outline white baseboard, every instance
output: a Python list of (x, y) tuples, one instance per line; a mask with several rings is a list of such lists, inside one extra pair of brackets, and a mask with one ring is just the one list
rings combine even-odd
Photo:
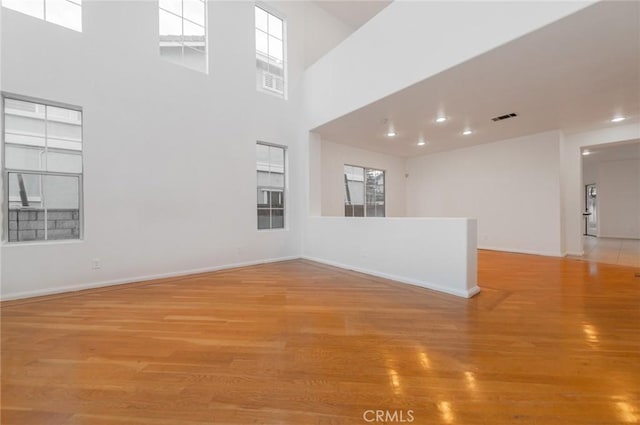
[(480, 287), (476, 285), (476, 286), (473, 287), (467, 290), (467, 294), (466, 298), (470, 298), (479, 293), (480, 291)]
[(635, 240), (639, 240), (640, 238), (640, 237), (634, 236), (620, 236), (602, 235), (598, 235), (597, 238), (605, 238), (618, 239)]
[(185, 276), (236, 268), (276, 262), (292, 260), (301, 258), (297, 256), (282, 257), (269, 259), (265, 259), (201, 268), (151, 275), (147, 275), (104, 281), (90, 283), (37, 290), (12, 293), (3, 295), (0, 301), (6, 301), (40, 296), (57, 294), (104, 287), (141, 282), (151, 280)]
[(491, 246), (478, 246), (477, 249), (484, 250), (496, 251), (516, 253), (524, 254), (545, 256), (560, 257), (564, 256), (562, 252), (558, 251), (547, 251), (525, 250), (515, 249), (511, 248), (507, 248)]
[(0, 301), (5, 301), (65, 293), (141, 282), (153, 280), (192, 275), (263, 264), (293, 260), (300, 258), (340, 268), (416, 286), (466, 298), (470, 298), (480, 292), (480, 288), (476, 286), (465, 291), (450, 288), (428, 282), (394, 275), (358, 267), (351, 266), (336, 262), (308, 256), (289, 256), (269, 259), (265, 259), (194, 269), (165, 273), (132, 277), (75, 285), (12, 293), (3, 295)]
[(584, 255), (584, 251), (576, 252), (570, 251), (568, 251), (564, 253), (564, 256), (570, 256), (581, 257)]
[(477, 285), (472, 288), (465, 291), (454, 289), (415, 279), (407, 278), (367, 269), (355, 266), (346, 265), (341, 263), (329, 260), (303, 255), (302, 258), (308, 260), (324, 264), (373, 276), (391, 280), (424, 288), (446, 293), (452, 295), (466, 298), (470, 298), (481, 291)]

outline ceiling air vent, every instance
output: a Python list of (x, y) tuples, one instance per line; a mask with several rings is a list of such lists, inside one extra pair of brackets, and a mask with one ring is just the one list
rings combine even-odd
[(499, 121), (515, 117), (519, 116), (515, 113), (509, 113), (511, 114), (507, 114), (500, 116), (492, 118), (492, 121), (496, 122)]

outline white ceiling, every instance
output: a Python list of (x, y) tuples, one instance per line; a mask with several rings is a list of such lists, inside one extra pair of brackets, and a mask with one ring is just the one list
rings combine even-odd
[(390, 4), (393, 0), (352, 0), (340, 1), (316, 0), (314, 3), (345, 24), (355, 30), (363, 25), (379, 12)]
[[(325, 139), (384, 153), (406, 157), (454, 149), (560, 128), (568, 133), (613, 124), (608, 121), (618, 113), (630, 118), (621, 124), (637, 121), (640, 117), (640, 2), (601, 2), (554, 23), (326, 124), (314, 129)], [(387, 127), (383, 122), (387, 117), (399, 135), (393, 138), (385, 137)], [(518, 117), (494, 123), (490, 118), (512, 112), (519, 113)], [(433, 121), (441, 112), (449, 118), (444, 124), (437, 124)], [(421, 134), (429, 143), (419, 148), (416, 143)], [(469, 126), (474, 132), (471, 136), (462, 136), (462, 131)]]

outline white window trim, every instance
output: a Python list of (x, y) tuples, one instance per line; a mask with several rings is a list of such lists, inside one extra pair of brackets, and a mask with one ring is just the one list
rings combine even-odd
[[(282, 35), (283, 53), (283, 79), (284, 89), (282, 95), (277, 92), (265, 89), (261, 87), (256, 87), (258, 92), (268, 94), (275, 97), (286, 100), (288, 99), (288, 53), (287, 55), (288, 47), (288, 30), (287, 19), (285, 14), (275, 9), (272, 6), (260, 1), (255, 2), (255, 6), (283, 21)], [(255, 44), (255, 33), (258, 29), (255, 20), (255, 9), (253, 14), (254, 20), (253, 30), (254, 34), (253, 38), (254, 42), (254, 57), (258, 55), (257, 47)]]
[[(3, 200), (2, 211), (3, 221), (2, 225), (3, 233), (1, 242), (2, 246), (43, 245), (71, 243), (83, 242), (85, 237), (84, 222), (84, 113), (82, 107), (51, 100), (37, 98), (6, 92), (0, 92), (0, 114), (2, 115), (0, 140), (2, 159), (0, 166), (3, 183), (2, 187), (3, 193)], [(5, 140), (5, 99), (21, 101), (73, 110), (80, 112), (82, 117), (80, 128), (83, 147), (79, 153), (82, 157), (82, 170), (78, 173), (66, 173), (45, 171), (23, 170), (7, 169), (5, 166), (6, 157), (5, 152), (6, 145)], [(8, 177), (10, 172), (21, 172), (27, 174), (50, 175), (77, 176), (79, 185), (78, 192), (78, 206), (79, 234), (77, 239), (57, 239), (29, 241), (13, 241), (9, 242), (9, 199), (9, 181)]]
[(1, 6), (18, 13), (38, 19), (60, 27), (65, 28), (72, 31), (82, 33), (83, 31), (83, 7), (82, 3), (77, 0), (63, 0), (80, 8), (80, 20), (79, 24), (80, 29), (76, 29), (47, 19), (47, 0), (41, 0), (43, 5), (43, 17), (36, 16), (19, 10), (17, 10), (5, 5), (3, 1)]
[[(363, 168), (363, 178), (362, 182), (364, 186), (363, 211), (364, 216), (343, 216), (349, 218), (375, 218), (378, 216), (372, 217), (366, 215), (366, 206), (367, 208), (366, 199), (366, 170), (382, 171), (384, 178), (383, 188), (384, 186), (384, 216), (377, 218), (387, 217), (387, 170), (383, 169), (353, 164), (345, 163), (343, 166), (343, 177), (344, 175), (344, 167), (348, 166), (352, 167)], [(343, 210), (347, 204), (343, 202)]]
[[(185, 17), (184, 14), (184, 0), (181, 0), (182, 10), (182, 15), (179, 15), (172, 11), (165, 9), (160, 6), (160, 2), (158, 2), (158, 16), (161, 10), (181, 19), (182, 31), (180, 43), (181, 49), (181, 62), (176, 61), (163, 58), (161, 51), (160, 38), (162, 34), (158, 34), (158, 50), (160, 57), (164, 59), (168, 62), (180, 65), (187, 69), (205, 74), (209, 74), (209, 39), (208, 2), (207, 0), (203, 0), (204, 8), (204, 25), (197, 23), (192, 20)], [(195, 51), (199, 50), (186, 45), (184, 39), (184, 20), (194, 25), (204, 28), (204, 36), (205, 44), (204, 48), (205, 58), (205, 67), (204, 71), (197, 70), (184, 64), (185, 49), (190, 49)]]
[[(259, 232), (274, 232), (289, 231), (289, 184), (288, 161), (289, 156), (288, 154), (288, 146), (257, 140), (256, 144), (283, 149), (284, 153), (284, 167), (283, 165), (284, 182), (283, 195), (284, 193), (283, 214), (284, 226), (280, 228), (257, 229), (257, 204), (255, 209), (256, 213), (256, 230)], [(256, 173), (255, 189), (258, 189), (257, 172)]]

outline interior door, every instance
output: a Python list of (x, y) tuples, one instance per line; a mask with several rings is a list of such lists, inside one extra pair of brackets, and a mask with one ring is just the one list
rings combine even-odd
[(597, 189), (595, 184), (590, 184), (585, 186), (585, 215), (586, 219), (585, 228), (585, 235), (592, 236), (597, 236), (597, 222), (598, 218), (597, 209)]

